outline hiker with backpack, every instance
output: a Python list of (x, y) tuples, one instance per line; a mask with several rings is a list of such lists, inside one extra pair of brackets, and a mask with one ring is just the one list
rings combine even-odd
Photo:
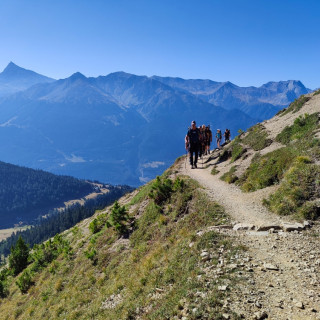
[(196, 123), (197, 122), (193, 121), (191, 123), (191, 127), (188, 131), (186, 137), (185, 136), (186, 149), (189, 150), (189, 156), (190, 164), (192, 169), (197, 168), (197, 164), (199, 151), (200, 147), (200, 130), (196, 127)]
[(217, 129), (216, 137), (217, 147), (219, 149), (221, 149), (220, 144), (222, 137), (221, 130), (219, 129)]
[(210, 129), (210, 125), (207, 125), (206, 129), (205, 127), (206, 142), (205, 155), (210, 154), (210, 145), (212, 141), (212, 131)]
[(226, 144), (230, 142), (230, 134), (231, 134), (229, 129), (226, 129), (224, 133), (225, 142)]

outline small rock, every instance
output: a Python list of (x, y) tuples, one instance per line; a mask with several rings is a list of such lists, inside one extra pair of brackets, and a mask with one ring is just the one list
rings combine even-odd
[(255, 315), (255, 319), (260, 320), (262, 320), (268, 318), (268, 314), (264, 311), (262, 312), (257, 312), (253, 315)]
[(252, 224), (243, 223), (239, 223), (235, 225), (234, 224), (233, 230), (237, 231), (242, 230), (253, 230), (255, 226)]
[(270, 270), (279, 271), (279, 267), (270, 263), (265, 263), (264, 266), (267, 270)]
[(256, 301), (255, 304), (257, 308), (261, 308), (262, 306), (260, 302), (258, 301)]
[(221, 316), (225, 319), (230, 319), (230, 315), (228, 314), (224, 314)]
[(300, 309), (304, 309), (304, 304), (300, 301), (299, 301), (295, 303), (295, 306)]
[(310, 228), (311, 226), (311, 224), (307, 221), (306, 220), (303, 222), (303, 226), (306, 228)]
[(223, 286), (218, 286), (218, 290), (221, 291), (226, 291), (228, 287), (227, 285), (221, 285)]

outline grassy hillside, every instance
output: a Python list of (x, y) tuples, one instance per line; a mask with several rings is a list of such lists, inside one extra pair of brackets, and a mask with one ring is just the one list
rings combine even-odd
[(214, 231), (206, 230), (207, 226), (224, 224), (229, 221), (222, 207), (209, 201), (206, 195), (196, 182), (186, 177), (180, 177), (173, 174), (173, 169), (169, 169), (160, 177), (121, 200), (120, 205), (116, 204), (88, 219), (44, 245), (35, 248), (29, 259), (30, 263), (24, 271), (15, 277), (8, 271), (2, 271), (3, 297), (0, 301), (0, 319), (169, 319), (186, 316), (190, 319), (222, 319), (222, 313), (228, 313), (232, 319), (237, 319), (236, 315), (223, 304), (228, 292), (240, 279), (234, 268), (228, 267), (243, 248), (238, 247), (230, 238)]
[[(237, 183), (244, 192), (251, 192), (271, 186), (278, 186), (274, 193), (264, 200), (264, 204), (272, 211), (280, 215), (292, 215), (298, 219), (316, 219), (320, 217), (320, 135), (320, 117), (319, 96), (317, 92), (301, 97), (281, 112), (273, 119), (268, 122), (259, 124), (249, 129), (247, 133), (240, 134), (220, 155), (220, 161), (230, 160), (232, 167), (220, 178), (229, 183)], [(247, 158), (252, 159), (244, 171), (238, 169), (244, 167)], [(276, 136), (267, 128), (271, 128), (277, 132)]]

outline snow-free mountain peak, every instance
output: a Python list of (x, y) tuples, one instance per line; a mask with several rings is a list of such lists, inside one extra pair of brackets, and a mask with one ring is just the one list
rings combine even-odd
[(49, 83), (55, 81), (54, 79), (47, 77), (30, 70), (25, 69), (19, 66), (12, 62), (10, 62), (4, 70), (0, 74), (0, 97), (7, 96), (11, 94), (15, 93), (19, 91), (25, 90), (36, 84), (41, 83)]

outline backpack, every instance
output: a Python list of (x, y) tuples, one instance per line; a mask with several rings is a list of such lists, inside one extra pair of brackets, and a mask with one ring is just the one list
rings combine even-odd
[(199, 143), (200, 135), (200, 131), (197, 127), (195, 130), (189, 129), (187, 134), (189, 138), (189, 142), (192, 143)]

